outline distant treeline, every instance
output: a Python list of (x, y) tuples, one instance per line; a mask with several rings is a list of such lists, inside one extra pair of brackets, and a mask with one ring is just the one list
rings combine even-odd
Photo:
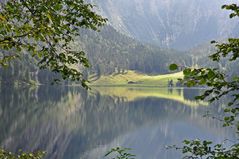
[[(87, 70), (82, 70), (86, 76), (93, 74), (97, 77), (99, 77), (102, 75), (110, 74), (115, 72), (122, 73), (129, 69), (136, 70), (140, 72), (152, 74), (153, 73), (168, 73), (168, 65), (173, 62), (177, 62), (180, 63), (186, 59), (184, 55), (177, 56), (177, 52), (174, 50), (162, 49), (155, 46), (150, 45), (142, 44), (133, 39), (119, 33), (116, 30), (109, 26), (105, 26), (107, 27), (102, 28), (101, 32), (95, 32), (86, 30), (82, 30), (80, 37), (76, 39), (74, 43), (73, 42), (74, 47), (78, 47), (86, 52), (88, 58), (91, 64), (91, 68)], [(15, 81), (26, 82), (36, 81), (40, 83), (48, 83), (54, 80), (54, 78), (58, 76), (46, 70), (38, 70), (35, 62), (26, 55), (24, 57), (9, 64), (9, 67), (5, 68), (0, 67), (0, 81), (11, 83)]]
[[(123, 73), (129, 70), (135, 70), (139, 72), (150, 74), (161, 74), (169, 72), (168, 66), (172, 63), (177, 63), (185, 67), (195, 66), (216, 65), (208, 60), (207, 56), (215, 50), (211, 49), (206, 45), (199, 47), (187, 52), (179, 52), (175, 50), (165, 49), (148, 44), (143, 44), (129, 37), (119, 33), (113, 28), (111, 26), (107, 26), (102, 28), (101, 32), (96, 32), (85, 30), (81, 30), (80, 37), (75, 39), (75, 42), (71, 45), (85, 51), (92, 67), (86, 70), (82, 70), (86, 77), (92, 74), (95, 78), (99, 78), (102, 75), (106, 75), (114, 73)], [(38, 70), (34, 61), (26, 55), (24, 57), (9, 64), (9, 67), (5, 68), (0, 67), (0, 79), (1, 83), (16, 83), (14, 82), (27, 83), (36, 82), (45, 84), (46, 83), (50, 83), (59, 76), (46, 70)], [(232, 75), (238, 72), (235, 68), (239, 65), (238, 62), (230, 65), (222, 61), (218, 67), (225, 70), (230, 71)]]
[(81, 34), (82, 36), (80, 40), (88, 55), (88, 57), (92, 66), (91, 70), (89, 72), (90, 74), (94, 73), (99, 76), (103, 74), (111, 74), (116, 72), (120, 73), (121, 71), (122, 73), (126, 70), (135, 70), (143, 73), (152, 74), (169, 73), (168, 67), (170, 63), (190, 63), (190, 58), (184, 54), (180, 54), (182, 53), (174, 50), (167, 49), (163, 49), (152, 45), (139, 43), (139, 42), (131, 38), (117, 32), (116, 30), (109, 26), (104, 27), (100, 33), (89, 31), (84, 30)]

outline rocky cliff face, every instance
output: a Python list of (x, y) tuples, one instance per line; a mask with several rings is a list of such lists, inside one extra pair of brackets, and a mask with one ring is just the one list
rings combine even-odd
[(224, 11), (220, 8), (222, 4), (233, 2), (233, 1), (239, 3), (235, 0), (195, 0), (90, 0), (97, 5), (102, 14), (108, 18), (110, 23), (118, 30), (125, 34), (144, 42), (151, 43), (161, 46), (179, 49), (187, 49), (212, 40), (215, 39), (222, 39), (234, 34), (237, 23), (236, 19), (232, 20), (228, 18), (228, 11)]

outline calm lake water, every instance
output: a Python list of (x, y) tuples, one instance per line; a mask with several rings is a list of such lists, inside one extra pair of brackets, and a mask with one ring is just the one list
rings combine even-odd
[(15, 152), (20, 149), (27, 151), (40, 150), (45, 150), (47, 153), (46, 159), (103, 159), (106, 152), (112, 148), (119, 146), (128, 147), (133, 149), (132, 153), (136, 154), (138, 159), (177, 159), (181, 157), (180, 153), (174, 150), (166, 150), (165, 146), (169, 145), (180, 144), (183, 139), (208, 139), (217, 142), (222, 142), (226, 139), (234, 140), (237, 137), (232, 128), (222, 128), (222, 123), (219, 121), (203, 117), (208, 111), (218, 116), (222, 115), (222, 111), (223, 104), (217, 103), (210, 105), (205, 102), (196, 102), (193, 97), (199, 94), (201, 90), (187, 89), (147, 88), (141, 89), (131, 88), (94, 88), (91, 91), (87, 92), (79, 88), (69, 87), (50, 87), (42, 86), (39, 88), (23, 88), (18, 90), (11, 88), (2, 88), (0, 92), (0, 146)]

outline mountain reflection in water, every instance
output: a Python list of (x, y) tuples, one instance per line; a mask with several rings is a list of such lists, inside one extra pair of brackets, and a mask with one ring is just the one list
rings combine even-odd
[(89, 92), (73, 87), (56, 87), (42, 86), (36, 89), (25, 88), (23, 89), (12, 89), (2, 88), (0, 94), (0, 146), (12, 151), (16, 151), (22, 149), (26, 151), (39, 150), (45, 150), (47, 153), (47, 159), (55, 158), (60, 159), (94, 159), (103, 158), (104, 154), (110, 149), (117, 146), (121, 146), (133, 148), (133, 153), (137, 154), (137, 158), (141, 159), (145, 158), (154, 159), (180, 158), (180, 154), (173, 150), (166, 150), (165, 145), (180, 144), (183, 139), (196, 139), (194, 138), (209, 139), (218, 142), (228, 139), (234, 139), (235, 135), (232, 130), (220, 127), (223, 125), (219, 121), (202, 117), (208, 111), (217, 114), (223, 113), (219, 104), (211, 105), (205, 102), (196, 102), (192, 97), (199, 94), (200, 90), (186, 89), (159, 89), (147, 88), (143, 89), (115, 88), (96, 88)]

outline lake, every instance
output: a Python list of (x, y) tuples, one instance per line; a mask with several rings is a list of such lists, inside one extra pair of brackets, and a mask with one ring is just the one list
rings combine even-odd
[(225, 104), (219, 102), (212, 104), (205, 102), (198, 102), (194, 100), (194, 96), (199, 95), (201, 89), (184, 89), (152, 88), (117, 88), (113, 87), (105, 88), (97, 87), (87, 92), (77, 87), (49, 86), (41, 86), (38, 88), (24, 88), (18, 89), (10, 88), (0, 88), (0, 146), (8, 150), (16, 152), (20, 149), (26, 151), (43, 150), (47, 152), (46, 159), (103, 159), (107, 151), (114, 147), (121, 146), (134, 149), (130, 152), (137, 155), (136, 159), (177, 159), (181, 157), (180, 153), (174, 150), (168, 150), (164, 147), (168, 145), (180, 144), (185, 139), (206, 139), (222, 143), (225, 139), (236, 140), (236, 135), (233, 129), (229, 128), (223, 128), (222, 123), (218, 120), (202, 117), (208, 112), (213, 113), (219, 117), (224, 113), (222, 108)]

